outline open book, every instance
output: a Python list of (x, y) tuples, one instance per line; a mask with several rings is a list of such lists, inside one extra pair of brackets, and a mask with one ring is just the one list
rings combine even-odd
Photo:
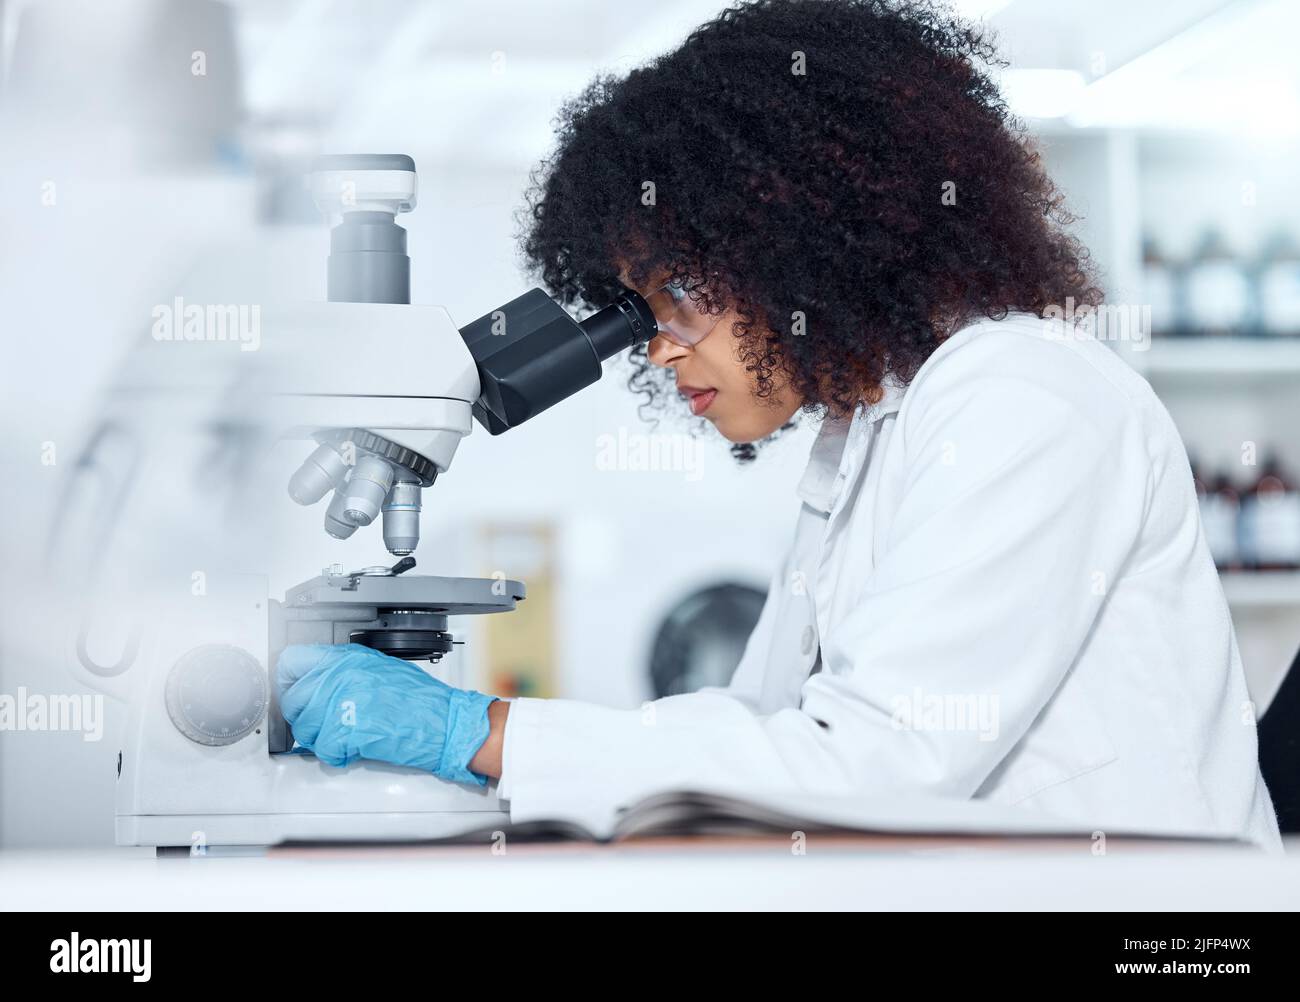
[[(853, 835), (1032, 837), (1112, 838), (1234, 840), (1224, 833), (1204, 830), (1171, 829), (1162, 831), (1107, 828), (1055, 818), (1041, 813), (975, 800), (905, 797), (873, 800), (828, 798), (801, 794), (746, 796), (698, 791), (680, 791), (654, 794), (621, 811), (612, 826), (601, 828), (584, 819), (584, 811), (558, 812), (553, 817), (512, 823), (506, 820), (437, 838), (400, 840), (404, 844), (439, 845), (488, 845), (501, 840), (520, 842), (575, 841), (616, 842), (634, 838), (701, 836), (734, 836)], [(321, 844), (296, 841), (285, 846)]]

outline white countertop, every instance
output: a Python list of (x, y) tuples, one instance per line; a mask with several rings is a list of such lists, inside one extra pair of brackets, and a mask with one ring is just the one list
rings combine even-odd
[(605, 847), (585, 845), (518, 846), (499, 856), (482, 849), (380, 848), (313, 850), (308, 854), (156, 859), (150, 849), (57, 852), (9, 851), (0, 853), (0, 908), (21, 910), (426, 909), (738, 909), (793, 908), (864, 909), (1262, 910), (1300, 908), (1300, 841), (1291, 840), (1288, 856), (1270, 856), (1247, 850), (1202, 846), (1136, 845), (1093, 856), (1089, 844), (921, 844), (897, 840), (855, 846), (818, 844), (810, 839), (806, 856), (794, 856), (787, 845), (646, 844)]

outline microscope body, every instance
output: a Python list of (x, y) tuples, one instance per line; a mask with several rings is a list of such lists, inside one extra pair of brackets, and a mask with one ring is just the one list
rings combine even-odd
[[(371, 567), (350, 574), (335, 566), (273, 598), (266, 574), (209, 568), (201, 602), (163, 586), (149, 595), (150, 625), (131, 674), (127, 732), (118, 765), (115, 835), (119, 844), (185, 848), (198, 855), (224, 847), (269, 845), (288, 839), (391, 840), (449, 835), (503, 817), (493, 791), (447, 783), (421, 771), (365, 761), (334, 769), (298, 747), (278, 707), (274, 667), (289, 643), (361, 643), (416, 661), (451, 685), (467, 685), (456, 622), (458, 616), (509, 611), (525, 596), (521, 582), (405, 574), (410, 557), (393, 567)], [(338, 539), (381, 517), (388, 550), (408, 555), (419, 542), (420, 493), (449, 468), (462, 438), (470, 433), (480, 392), (477, 362), (444, 308), (410, 305), (405, 235), (388, 214), (414, 205), (414, 171), (378, 170), (372, 158), (342, 158), (360, 173), (313, 174), (320, 201), (336, 196), (347, 220), (335, 226), (328, 272), (329, 301), (263, 305), (258, 351), (242, 362), (234, 411), (256, 432), (248, 438), (267, 444), (303, 440), (314, 452), (288, 485), (291, 498), (303, 505), (334, 495), (325, 528)], [(258, 537), (255, 514), (242, 531)]]
[(265, 399), (271, 426), (281, 428), (281, 438), (335, 442), (345, 454), (352, 443), (351, 463), (378, 449), (376, 441), (393, 445), (394, 465), (405, 466), (429, 487), (434, 476), (448, 470), (461, 440), (473, 430), (473, 408), (480, 395), (477, 365), (446, 310), (437, 306), (336, 302), (323, 302), (268, 309), (264, 321), (264, 350), (269, 353), (270, 383)]
[[(506, 820), (493, 786), (481, 788), (446, 782), (422, 770), (363, 760), (338, 769), (297, 746), (278, 706), (274, 667), (284, 646), (296, 643), (346, 644), (362, 642), (412, 660), (449, 686), (470, 685), (459, 621), (467, 615), (509, 612), (525, 595), (521, 582), (414, 575), (364, 583), (358, 593), (347, 590), (350, 574), (328, 571), (288, 590), (282, 599), (270, 597), (265, 575), (210, 574), (202, 601), (158, 593), (150, 610), (154, 621), (133, 656), (125, 726), (116, 768), (115, 837), (117, 844), (188, 850), (196, 856), (234, 846), (270, 846), (287, 840), (366, 841), (417, 840), (452, 835)], [(382, 577), (385, 567), (365, 571)]]
[[(384, 546), (403, 561), (356, 571), (328, 570), (272, 599), (265, 575), (230, 566), (208, 573), (202, 602), (176, 590), (174, 568), (128, 600), (149, 610), (150, 628), (132, 662), (127, 734), (118, 763), (116, 834), (119, 844), (183, 847), (272, 844), (287, 839), (406, 840), (458, 833), (503, 817), (494, 792), (445, 782), (418, 770), (362, 761), (337, 770), (297, 747), (276, 703), (274, 668), (284, 646), (299, 643), (360, 643), (393, 656), (432, 663), (431, 672), (454, 686), (466, 684), (448, 617), (509, 612), (525, 595), (523, 583), (501, 579), (452, 578), (409, 573), (418, 541), (421, 492), (449, 469), (461, 441), (478, 421), (495, 436), (599, 379), (603, 360), (654, 335), (654, 312), (633, 292), (580, 323), (536, 289), (459, 330), (442, 307), (410, 305), (405, 236), (394, 216), (415, 206), (415, 165), (405, 156), (324, 157), (311, 179), (317, 202), (334, 223), (328, 269), (329, 301), (264, 307), (259, 351), (228, 383), (238, 388), (226, 409), (237, 414), (241, 440), (269, 443), (302, 440), (311, 453), (289, 482), (288, 493), (301, 506), (325, 504), (325, 530), (340, 539), (382, 518)], [(187, 554), (169, 554), (184, 568)]]
[(146, 672), (136, 680), (116, 786), (116, 839), (118, 844), (184, 848), (197, 855), (233, 846), (265, 846), (288, 840), (386, 841), (451, 835), (505, 819), (494, 790), (447, 783), (419, 770), (359, 760), (340, 770), (293, 749), (292, 736), (279, 712), (271, 666), (289, 643), (350, 643), (363, 633), (374, 642), (432, 662), (428, 669), (451, 685), (465, 685), (461, 648), (449, 625), (462, 616), (510, 611), (525, 593), (518, 581), (390, 574), (384, 567), (352, 573), (329, 570), (288, 590), (282, 601), (269, 598), (264, 575), (213, 575), (203, 602), (157, 595), (156, 623), (138, 660)]

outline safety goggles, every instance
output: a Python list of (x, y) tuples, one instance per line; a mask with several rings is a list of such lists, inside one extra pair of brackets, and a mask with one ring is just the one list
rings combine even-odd
[(654, 312), (659, 334), (680, 347), (695, 347), (714, 329), (720, 319), (719, 315), (706, 313), (701, 306), (694, 301), (684, 287), (677, 283), (670, 283), (651, 295), (646, 300)]

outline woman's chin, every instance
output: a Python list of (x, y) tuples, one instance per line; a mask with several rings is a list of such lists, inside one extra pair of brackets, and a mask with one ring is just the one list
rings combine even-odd
[(752, 427), (740, 422), (730, 422), (723, 418), (716, 418), (707, 414), (703, 416), (712, 423), (721, 436), (733, 444), (742, 445), (755, 443), (766, 437), (768, 433), (756, 430)]
[(796, 406), (784, 405), (778, 408), (768, 406), (752, 408), (741, 414), (715, 413), (712, 407), (701, 416), (708, 420), (725, 439), (734, 444), (743, 445), (759, 443), (775, 433), (787, 424), (797, 410)]
[(724, 418), (719, 418), (706, 413), (703, 418), (710, 423), (723, 438), (732, 443), (739, 443), (744, 441), (743, 433)]

